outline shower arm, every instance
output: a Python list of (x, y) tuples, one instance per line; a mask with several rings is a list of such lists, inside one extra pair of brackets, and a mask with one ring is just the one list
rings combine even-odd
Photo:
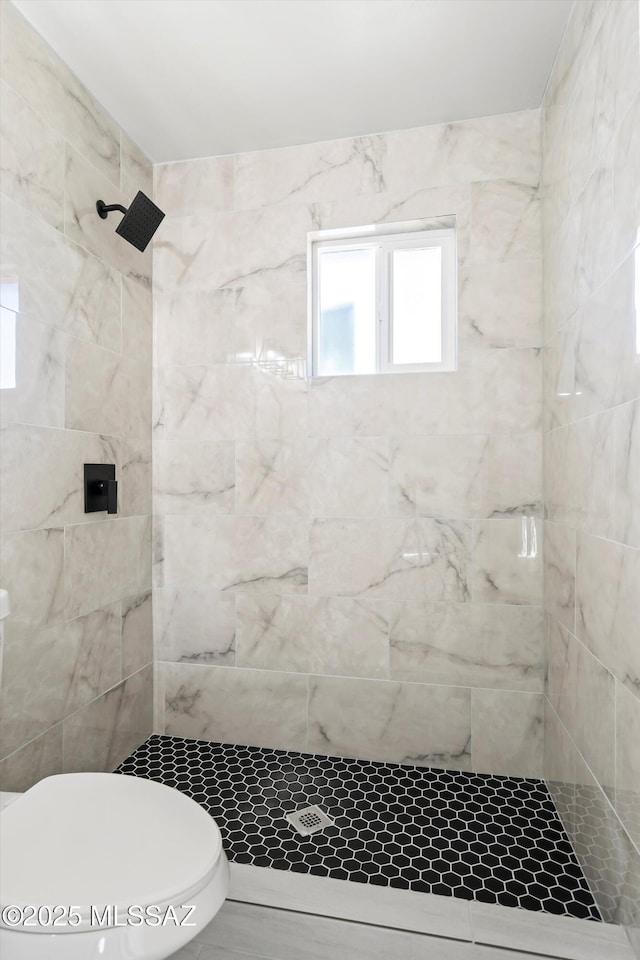
[(106, 219), (110, 211), (120, 211), (124, 214), (128, 213), (128, 209), (120, 204), (115, 204), (107, 205), (100, 199), (96, 204), (96, 208), (99, 215), (102, 219)]

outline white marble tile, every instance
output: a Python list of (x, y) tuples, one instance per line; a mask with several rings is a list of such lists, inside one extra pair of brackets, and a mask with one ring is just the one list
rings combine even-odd
[(471, 769), (470, 691), (461, 687), (430, 686), (422, 684), (326, 677), (313, 677), (309, 683), (309, 719), (308, 750), (317, 753), (464, 770)]
[(491, 262), (467, 263), (460, 272), (458, 279), (458, 308), (459, 349), (462, 355), (467, 351), (491, 348), (524, 347), (540, 347), (542, 340), (542, 260), (505, 260)]
[(572, 632), (575, 628), (575, 591), (576, 533), (574, 529), (560, 524), (545, 522), (544, 529), (544, 569), (545, 609), (552, 617)]
[(618, 66), (609, 61), (612, 50), (608, 49), (611, 30), (609, 26), (615, 18), (605, 17), (604, 23), (597, 32), (592, 48), (584, 57), (579, 73), (579, 83), (576, 83), (571, 102), (573, 117), (572, 132), (576, 139), (574, 149), (575, 157), (571, 166), (572, 179), (575, 186), (581, 186), (585, 178), (597, 163), (615, 128), (615, 105), (616, 93), (615, 72)]
[(148, 364), (150, 376), (153, 341), (153, 306), (151, 292), (147, 286), (127, 277), (122, 277), (122, 352), (131, 357), (144, 361)]
[(534, 691), (543, 691), (542, 613), (538, 607), (466, 603), (404, 603), (392, 605), (390, 629), (390, 677), (397, 680)]
[(544, 702), (544, 753), (543, 773), (560, 818), (569, 836), (573, 837), (575, 833), (575, 794), (577, 750), (566, 729), (547, 700)]
[(471, 596), (475, 602), (541, 604), (543, 597), (543, 525), (540, 519), (524, 516), (520, 518), (473, 521), (473, 539), (472, 543), (473, 571), (471, 583)]
[(167, 439), (196, 442), (234, 439), (238, 432), (237, 419), (237, 401), (233, 391), (237, 373), (233, 367), (225, 365), (210, 366), (193, 366), (168, 368), (160, 372), (156, 384), (162, 421)]
[(472, 768), (478, 772), (535, 778), (543, 776), (543, 732), (544, 726), (542, 694), (496, 690), (473, 689), (471, 693), (471, 746)]
[(316, 378), (311, 381), (309, 396), (309, 435), (322, 437), (335, 436), (408, 436), (442, 434), (514, 433), (538, 430), (541, 419), (541, 355), (536, 349), (487, 350), (481, 356), (461, 358), (457, 372), (428, 375), (418, 374)]
[(580, 80), (584, 66), (609, 5), (609, 0), (590, 0), (572, 9), (567, 26), (566, 35), (560, 49), (557, 63), (554, 67), (545, 99), (552, 102), (568, 102), (575, 93), (576, 87)]
[(612, 673), (636, 695), (640, 694), (640, 649), (637, 642), (637, 626), (640, 621), (640, 551), (615, 543), (580, 534), (578, 539), (576, 585), (576, 635)]
[(640, 400), (617, 407), (614, 413), (615, 449), (615, 491), (614, 500), (615, 522), (615, 540), (640, 549), (640, 498), (638, 494), (640, 487)]
[(154, 176), (152, 163), (139, 146), (122, 130), (120, 136), (121, 177), (120, 187), (131, 202), (140, 189), (152, 200), (154, 195)]
[(167, 438), (179, 440), (219, 440), (256, 436), (284, 439), (303, 435), (306, 429), (306, 383), (301, 380), (285, 380), (266, 370), (249, 365), (219, 365), (212, 366), (195, 366), (167, 368), (158, 380), (158, 392)]
[(157, 441), (154, 452), (154, 495), (155, 510), (160, 514), (184, 514), (197, 515), (203, 513), (215, 515), (232, 513), (234, 509), (235, 479), (234, 441), (201, 442)]
[(362, 438), (300, 439), (291, 443), (257, 437), (250, 440), (238, 441), (236, 445), (236, 509), (239, 514), (254, 515), (295, 515), (306, 516), (375, 517), (387, 514), (387, 438)]
[(32, 624), (49, 624), (57, 622), (63, 618), (64, 596), (63, 571), (64, 559), (64, 532), (62, 528), (21, 531), (3, 534), (0, 558), (0, 576), (3, 588), (7, 590), (10, 596), (12, 620)]
[(0, 215), (3, 227), (0, 237), (3, 276), (17, 280), (19, 288), (20, 313), (34, 321), (39, 321), (109, 349), (121, 350), (120, 276), (104, 263), (5, 197), (0, 197)]
[(371, 136), (330, 141), (249, 153), (238, 154), (236, 158), (235, 204), (237, 210), (252, 209), (271, 204), (289, 204), (331, 200), (360, 193), (374, 194), (385, 189), (384, 162), (387, 138), (383, 136)]
[(575, 185), (571, 176), (574, 153), (570, 146), (578, 141), (571, 136), (576, 127), (576, 117), (566, 102), (553, 101), (546, 97), (542, 107), (542, 166), (543, 170), (542, 211), (543, 243), (548, 249), (552, 237), (556, 234), (565, 217), (574, 196)]
[(233, 210), (233, 197), (235, 156), (221, 156), (184, 162), (158, 164), (154, 166), (155, 182), (155, 200), (169, 217), (198, 213), (205, 208), (211, 211)]
[(171, 365), (195, 365), (224, 363), (234, 359), (235, 320), (237, 292), (229, 289), (223, 290), (212, 289), (194, 290), (180, 288), (161, 293), (156, 293), (154, 298), (155, 318), (155, 362), (158, 366)]
[[(64, 524), (85, 522), (87, 518), (84, 512), (83, 463), (119, 463), (120, 447), (116, 438), (49, 428), (7, 424), (0, 431), (0, 455), (2, 462), (2, 497), (0, 501), (0, 517), (4, 531), (45, 527), (58, 527)], [(24, 463), (38, 463), (38, 472), (25, 472)], [(42, 482), (43, 475), (48, 481)]]
[(140, 670), (153, 660), (153, 626), (152, 595), (150, 590), (135, 597), (124, 599), (121, 604), (122, 628), (122, 677), (126, 678)]
[(544, 348), (544, 428), (548, 431), (567, 424), (574, 420), (576, 403), (575, 390), (575, 345), (574, 318), (570, 318), (559, 330), (555, 332)]
[(27, 22), (12, 4), (3, 3), (2, 8), (2, 71), (5, 81), (60, 133), (68, 141), (73, 144), (117, 186), (120, 181), (120, 142), (116, 123), (94, 99), (71, 71)]
[(188, 580), (206, 580), (213, 591), (234, 591), (266, 593), (307, 593), (309, 542), (308, 521), (291, 518), (260, 518), (168, 515), (164, 521), (164, 583), (168, 584)]
[(614, 226), (611, 214), (613, 203), (613, 151), (610, 145), (587, 183), (576, 204), (576, 210), (579, 221), (576, 273), (574, 279), (574, 293), (580, 303), (585, 296), (598, 288), (610, 274), (614, 266)]
[(595, 40), (593, 49), (589, 55), (589, 64), (592, 73), (596, 75), (596, 84), (591, 98), (593, 114), (590, 125), (591, 134), (590, 151), (590, 160), (595, 163), (608, 142), (612, 132), (621, 122), (640, 87), (640, 58), (636, 41), (639, 29), (639, 18), (637, 5), (632, 2), (623, 2), (607, 12)]
[(154, 635), (156, 656), (161, 660), (221, 666), (235, 666), (236, 616), (236, 597), (232, 594), (216, 593), (206, 581), (189, 580), (185, 582), (156, 588), (153, 595), (154, 613)]
[[(640, 687), (636, 637), (639, 618), (637, 548), (640, 544), (635, 535), (633, 409), (638, 394), (640, 369), (635, 361), (634, 257), (629, 255), (637, 240), (638, 180), (632, 159), (636, 145), (640, 65), (637, 3), (576, 3), (545, 98), (550, 107), (545, 134), (545, 188), (552, 200), (547, 206), (545, 281), (549, 332), (560, 326), (560, 331), (547, 352), (547, 394), (547, 425), (553, 429), (546, 449), (548, 508), (547, 553), (546, 604), (553, 614), (548, 633), (548, 690), (562, 721), (550, 712), (549, 760), (558, 775), (575, 767), (575, 796), (563, 799), (578, 854), (605, 920), (631, 916), (626, 878), (623, 832), (602, 790), (613, 800), (616, 705), (635, 702)], [(579, 748), (578, 755), (569, 744), (566, 727)], [(634, 724), (626, 717), (622, 729), (630, 730)]]
[(471, 259), (474, 264), (481, 264), (512, 260), (537, 261), (541, 255), (541, 225), (539, 191), (538, 186), (511, 180), (496, 180), (471, 184)]
[[(518, 348), (487, 351), (481, 356), (470, 357), (467, 367), (464, 357), (460, 357), (460, 373), (466, 374), (470, 381), (469, 409), (471, 413), (470, 427), (460, 432), (518, 433), (539, 429), (542, 415), (542, 359), (541, 350)], [(464, 390), (464, 383), (458, 386)]]
[(165, 701), (164, 666), (163, 662), (154, 659), (152, 666), (153, 706), (153, 732), (160, 733), (164, 733), (165, 729)]
[[(389, 433), (393, 415), (389, 408), (389, 376), (355, 376), (311, 379), (309, 385), (309, 436), (314, 437), (383, 436)], [(445, 379), (441, 384), (448, 393)], [(449, 374), (442, 374), (447, 379)]]
[(615, 787), (616, 732), (615, 725), (615, 684), (613, 676), (592, 653), (579, 643), (576, 648), (577, 661), (575, 672), (577, 691), (575, 709), (569, 730), (579, 750), (600, 784), (612, 798)]
[(0, 762), (0, 792), (23, 792), (45, 777), (62, 773), (62, 725), (58, 724), (10, 755)]
[(306, 369), (307, 338), (307, 284), (303, 281), (288, 283), (271, 282), (268, 276), (247, 283), (235, 291), (235, 312), (234, 355), (237, 362), (257, 362), (298, 361), (302, 370)]
[(150, 515), (152, 511), (152, 482), (151, 467), (152, 453), (150, 436), (144, 437), (140, 439), (131, 439), (123, 438), (120, 447), (121, 451), (118, 494), (118, 511), (120, 516), (131, 516)]
[(334, 597), (252, 596), (239, 594), (237, 600), (237, 666), (307, 673), (379, 678), (388, 678), (389, 650), (389, 606), (387, 602)]
[(243, 287), (250, 281), (261, 281), (267, 277), (272, 278), (282, 284), (306, 279), (306, 269), (308, 233), (315, 228), (310, 207), (306, 205), (288, 205), (284, 204), (236, 212), (226, 235), (227, 261), (222, 263), (223, 279), (221, 286)]
[(574, 205), (568, 211), (557, 232), (549, 242), (545, 252), (543, 293), (545, 338), (551, 336), (580, 305), (577, 287), (578, 248), (581, 225), (580, 220), (580, 208)]
[(307, 722), (307, 677), (270, 671), (235, 670), (207, 665), (165, 663), (163, 668), (166, 702), (165, 730), (166, 734), (192, 738), (293, 750), (305, 750)]
[(638, 749), (640, 741), (640, 699), (623, 686), (616, 684), (616, 760), (615, 809), (633, 842), (638, 845), (640, 841), (640, 759)]
[(578, 642), (568, 630), (550, 616), (545, 617), (546, 651), (546, 665), (547, 673), (546, 694), (560, 721), (572, 732), (575, 726), (576, 701), (578, 694), (577, 683), (578, 653)]
[(315, 520), (311, 527), (310, 546), (309, 593), (316, 595), (335, 595), (404, 600), (463, 600), (469, 597), (468, 573), (470, 525), (462, 521), (413, 520)]
[(431, 187), (422, 182), (420, 186), (400, 189), (392, 192), (344, 197), (338, 200), (312, 203), (312, 211), (315, 229), (335, 229), (375, 223), (395, 223), (409, 221), (425, 221), (422, 226), (430, 228), (455, 225), (459, 264), (468, 256), (469, 237), (469, 185)]
[(4, 82), (0, 80), (0, 185), (2, 192), (34, 213), (40, 216), (55, 228), (62, 229), (64, 222), (63, 200), (64, 196), (64, 143), (62, 137), (46, 123), (18, 96)]
[(231, 248), (233, 237), (233, 219), (231, 214), (214, 212), (207, 214), (200, 208), (196, 213), (180, 216), (165, 217), (152, 245), (154, 285), (154, 294), (170, 294), (177, 290), (205, 291), (214, 290), (224, 285), (229, 276), (233, 263), (233, 252)]
[(409, 192), (413, 189), (472, 181), (511, 178), (536, 185), (539, 175), (540, 116), (538, 111), (523, 111), (518, 113), (474, 119), (455, 123), (398, 131), (386, 135), (387, 149), (384, 165), (385, 186), (390, 191)]
[(153, 708), (152, 669), (149, 665), (69, 717), (63, 723), (64, 748), (63, 752), (64, 772), (93, 771), (112, 771), (142, 742), (150, 736), (153, 726)]
[(31, 320), (16, 313), (15, 320), (15, 357), (14, 361), (15, 387), (3, 390), (1, 403), (2, 417), (5, 421), (56, 427), (64, 425), (65, 337), (58, 329)]
[(438, 436), (390, 440), (389, 513), (394, 516), (453, 517), (492, 517), (540, 514), (542, 500), (541, 439), (537, 433), (507, 435)]
[(620, 124), (613, 142), (614, 160), (614, 201), (616, 262), (620, 261), (638, 244), (638, 224), (640, 220), (640, 186), (636, 175), (634, 158), (638, 156), (640, 149), (640, 95), (638, 93), (629, 111)]
[(65, 426), (71, 429), (137, 438), (148, 437), (151, 420), (151, 386), (148, 365), (142, 361), (132, 359), (75, 339), (68, 339), (65, 362)]
[(309, 506), (311, 515), (318, 517), (355, 517), (364, 516), (373, 518), (387, 515), (388, 470), (389, 464), (387, 437), (375, 438), (323, 438), (309, 441)]
[(164, 516), (153, 514), (151, 520), (152, 537), (151, 554), (152, 584), (154, 588), (164, 585)]
[(554, 430), (546, 436), (545, 475), (548, 520), (564, 523), (603, 537), (610, 537), (613, 533), (614, 452), (613, 411), (608, 411)]
[(41, 733), (121, 680), (121, 628), (119, 603), (80, 618), (51, 626), (35, 628), (29, 624), (6, 622), (4, 630), (3, 698), (0, 713), (2, 751), (5, 755)]
[(76, 617), (125, 597), (135, 596), (149, 589), (150, 545), (150, 525), (148, 517), (118, 519), (113, 518), (65, 527), (65, 604), (67, 618)]
[(309, 444), (303, 440), (291, 443), (257, 437), (250, 440), (239, 440), (236, 444), (236, 511), (239, 515), (258, 516), (308, 516), (310, 505), (309, 491), (310, 481)]
[(635, 259), (631, 254), (584, 305), (575, 317), (575, 378), (573, 407), (574, 419), (588, 416), (637, 397), (640, 393), (640, 367), (638, 363), (636, 345), (635, 296), (636, 274)]

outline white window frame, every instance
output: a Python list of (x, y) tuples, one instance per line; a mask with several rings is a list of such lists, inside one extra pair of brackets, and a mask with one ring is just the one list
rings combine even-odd
[[(318, 373), (320, 293), (318, 264), (320, 252), (327, 249), (358, 250), (374, 248), (376, 252), (376, 373), (449, 372), (457, 370), (457, 258), (455, 225), (428, 229), (422, 224), (416, 229), (407, 229), (408, 225), (386, 225), (345, 230), (318, 231), (309, 235), (308, 256), (309, 265), (309, 330), (308, 373), (310, 377), (329, 376)], [(441, 249), (442, 359), (435, 363), (394, 364), (391, 359), (393, 336), (392, 298), (393, 294), (393, 251), (407, 249), (424, 249), (435, 246)], [(336, 374), (336, 376), (367, 375), (363, 374)]]

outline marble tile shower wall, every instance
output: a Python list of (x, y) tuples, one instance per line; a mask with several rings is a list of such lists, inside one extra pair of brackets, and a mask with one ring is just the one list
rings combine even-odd
[[(155, 369), (154, 458), (155, 563), (154, 596), (158, 729), (174, 735), (526, 776), (541, 774), (543, 725), (542, 544), (540, 115), (534, 111), (374, 136), (156, 166), (156, 200), (168, 215), (154, 249)], [(287, 379), (282, 373), (306, 355), (306, 249), (309, 230), (456, 216), (459, 263), (459, 369), (454, 373)], [(523, 557), (523, 523), (535, 523), (539, 549)]]
[[(0, 715), (0, 789), (18, 790), (51, 773), (81, 769), (112, 769), (152, 728), (151, 551), (151, 260), (127, 245), (94, 213), (97, 198), (126, 204), (137, 189), (152, 190), (152, 166), (10, 3), (1, 2), (1, 291), (3, 308), (16, 312), (15, 386), (1, 389), (0, 583), (10, 591), (13, 611), (6, 622)], [(115, 462), (120, 483), (118, 518), (83, 513), (82, 475), (84, 462)]]
[(635, 0), (576, 3), (545, 99), (543, 114), (544, 171), (546, 528), (546, 631), (547, 659), (546, 776), (554, 783), (559, 806), (605, 917), (630, 925), (640, 957), (640, 357), (638, 349), (638, 292), (640, 285), (640, 66), (638, 4)]

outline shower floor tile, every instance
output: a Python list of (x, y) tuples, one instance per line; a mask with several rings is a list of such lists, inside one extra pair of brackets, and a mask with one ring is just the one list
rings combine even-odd
[[(217, 820), (229, 860), (241, 863), (504, 905), (593, 920), (601, 918), (544, 782), (331, 757), (153, 735), (122, 763), (116, 772), (143, 777), (175, 787), (199, 802)], [(336, 824), (310, 836), (300, 836), (286, 818), (286, 813), (317, 804)]]

